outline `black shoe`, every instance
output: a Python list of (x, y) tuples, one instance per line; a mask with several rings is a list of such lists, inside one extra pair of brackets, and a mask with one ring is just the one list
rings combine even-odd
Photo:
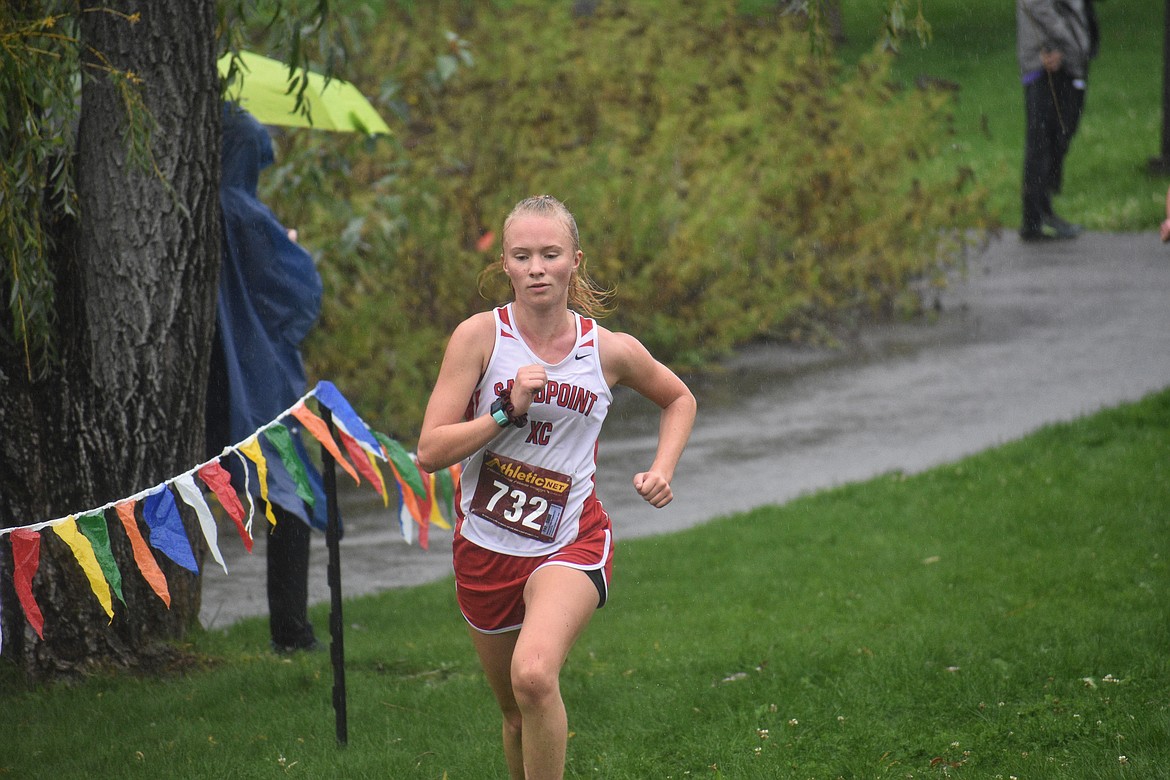
[(1042, 223), (1045, 227), (1049, 227), (1056, 233), (1056, 237), (1060, 239), (1067, 239), (1076, 238), (1082, 231), (1082, 227), (1076, 224), (1070, 223), (1055, 214), (1049, 214), (1043, 218)]
[(322, 645), (321, 645), (315, 637), (305, 640), (287, 644), (283, 643), (279, 643), (274, 640), (271, 643), (271, 647), (274, 652), (280, 655), (287, 655), (299, 652), (315, 652), (322, 649)]
[(1043, 223), (1038, 227), (1021, 229), (1020, 234), (1021, 240), (1027, 242), (1041, 242), (1072, 239), (1076, 237), (1078, 233), (1068, 230), (1061, 230), (1051, 224)]
[(1053, 231), (1046, 231), (1043, 227), (1032, 229), (1021, 229), (1019, 234), (1022, 241), (1031, 243), (1036, 242), (1056, 241), (1057, 237)]

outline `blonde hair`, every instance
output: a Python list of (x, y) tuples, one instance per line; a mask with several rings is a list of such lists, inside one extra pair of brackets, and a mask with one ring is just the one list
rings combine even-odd
[[(602, 288), (588, 276), (584, 255), (573, 275), (568, 292), (568, 302), (570, 307), (589, 317), (596, 318), (612, 312), (610, 301), (614, 294), (613, 288)], [(580, 238), (575, 218), (563, 203), (551, 195), (539, 195), (524, 199), (515, 205), (504, 221), (501, 236), (501, 241), (514, 219), (523, 215), (535, 215), (559, 219), (564, 225), (571, 239), (573, 253), (580, 251)], [(503, 262), (494, 262), (480, 272), (479, 287), (482, 294), (486, 283), (498, 274), (503, 274)]]

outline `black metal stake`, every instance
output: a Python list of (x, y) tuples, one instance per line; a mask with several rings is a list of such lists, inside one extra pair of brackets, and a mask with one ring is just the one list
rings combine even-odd
[(1160, 159), (1164, 166), (1170, 161), (1170, 0), (1166, 1), (1163, 22), (1163, 56), (1162, 101), (1161, 154)]
[(1147, 166), (1150, 173), (1158, 175), (1170, 174), (1170, 0), (1166, 0), (1163, 20), (1162, 90), (1161, 88), (1162, 103), (1160, 155), (1150, 159)]
[[(331, 640), (330, 649), (334, 676), (333, 697), (336, 725), (336, 737), (339, 745), (346, 745), (348, 737), (344, 656), (342, 598), (341, 587), (339, 542), (340, 536), (340, 516), (337, 498), (335, 462), (330, 452), (322, 445), (323, 480), (327, 503), (327, 523), (326, 536), (328, 555), (327, 577), (331, 599), (331, 606), (329, 623)], [(323, 407), (323, 418), (331, 436), (336, 437), (331, 410)]]

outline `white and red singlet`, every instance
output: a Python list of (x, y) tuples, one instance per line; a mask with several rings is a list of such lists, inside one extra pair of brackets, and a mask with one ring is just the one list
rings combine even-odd
[(502, 389), (510, 388), (520, 367), (537, 364), (545, 368), (548, 384), (537, 392), (527, 414), (528, 422), (523, 428), (508, 427), (486, 446), (466, 460), (462, 469), (457, 533), (470, 542), (497, 553), (523, 557), (547, 556), (597, 529), (582, 524), (606, 524), (610, 521), (599, 505), (584, 513), (585, 504), (598, 502), (594, 492), (597, 440), (613, 396), (602, 372), (598, 346), (598, 328), (593, 320), (574, 313), (577, 333), (574, 348), (556, 365), (541, 361), (525, 343), (516, 325), (510, 304), (494, 311), (496, 328), (492, 356), (468, 407), (468, 420), (486, 414)]

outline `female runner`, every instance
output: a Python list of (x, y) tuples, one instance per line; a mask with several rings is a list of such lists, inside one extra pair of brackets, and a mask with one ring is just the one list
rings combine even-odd
[(463, 461), (453, 553), (458, 601), (479, 658), (503, 716), (503, 750), (511, 779), (532, 780), (563, 777), (567, 738), (567, 717), (558, 677), (572, 645), (608, 595), (613, 552), (609, 519), (594, 491), (596, 442), (616, 384), (628, 386), (662, 408), (656, 455), (647, 469), (633, 476), (633, 488), (654, 507), (661, 508), (672, 500), (671, 480), (692, 428), (697, 403), (686, 385), (632, 336), (603, 329), (591, 317), (603, 311), (606, 296), (587, 279), (575, 219), (561, 202), (547, 195), (527, 199), (516, 205), (503, 224), (501, 266), (514, 291), (511, 304), (467, 318), (453, 331), (427, 408), (417, 450), (420, 466), (431, 472)]

